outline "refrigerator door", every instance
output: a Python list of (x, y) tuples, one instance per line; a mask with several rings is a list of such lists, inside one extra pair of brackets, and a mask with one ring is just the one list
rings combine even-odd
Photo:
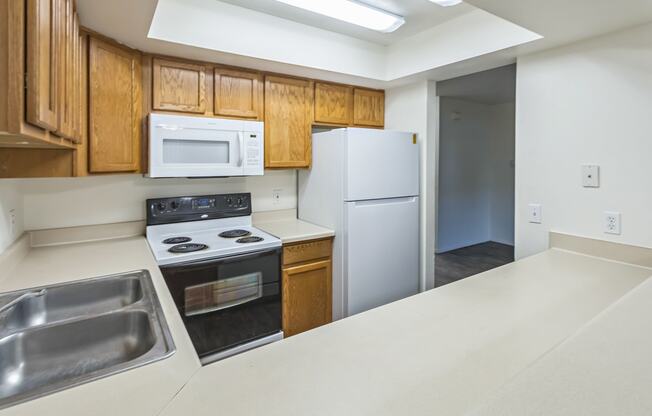
[(415, 143), (411, 133), (369, 129), (350, 128), (344, 141), (346, 165), (346, 174), (344, 180), (344, 201), (352, 201), (410, 196), (419, 195), (419, 145)]
[(345, 214), (344, 259), (345, 289), (347, 309), (344, 313), (348, 316), (418, 293), (419, 287), (419, 197), (406, 197), (387, 199), (350, 202), (345, 202)]

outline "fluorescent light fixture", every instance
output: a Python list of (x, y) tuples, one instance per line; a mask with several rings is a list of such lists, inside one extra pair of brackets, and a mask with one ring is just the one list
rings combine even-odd
[(353, 0), (277, 0), (278, 1), (296, 7), (343, 21), (370, 29), (386, 33), (394, 31), (406, 22), (404, 18)]
[(458, 4), (462, 3), (462, 0), (430, 0), (430, 1), (443, 7), (446, 7), (458, 5)]

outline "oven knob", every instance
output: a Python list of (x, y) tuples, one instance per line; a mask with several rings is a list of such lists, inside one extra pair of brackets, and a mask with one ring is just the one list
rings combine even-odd
[(238, 198), (237, 202), (237, 206), (241, 206), (242, 204), (242, 198)]
[(176, 210), (179, 208), (179, 203), (176, 201), (172, 201), (170, 205), (171, 209)]
[(230, 197), (226, 199), (226, 202), (228, 206), (231, 206), (232, 204), (232, 197), (231, 199)]
[(166, 204), (163, 202), (159, 202), (156, 206), (159, 211), (165, 211), (166, 207)]

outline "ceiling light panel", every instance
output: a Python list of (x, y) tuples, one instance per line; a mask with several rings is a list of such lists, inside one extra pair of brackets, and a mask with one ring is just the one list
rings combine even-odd
[(443, 7), (446, 7), (458, 5), (458, 4), (462, 3), (462, 0), (430, 0), (430, 1)]
[(393, 32), (405, 23), (405, 18), (352, 0), (276, 0), (282, 3), (286, 4), (336, 19), (377, 31), (386, 33)]

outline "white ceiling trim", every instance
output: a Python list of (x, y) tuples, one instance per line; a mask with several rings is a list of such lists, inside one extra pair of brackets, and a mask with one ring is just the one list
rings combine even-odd
[(159, 0), (148, 35), (151, 39), (270, 61), (385, 82), (407, 77), (453, 63), (540, 39), (540, 35), (479, 9), (462, 15), (421, 33), (386, 46), (317, 28), (263, 13), (215, 0)]

